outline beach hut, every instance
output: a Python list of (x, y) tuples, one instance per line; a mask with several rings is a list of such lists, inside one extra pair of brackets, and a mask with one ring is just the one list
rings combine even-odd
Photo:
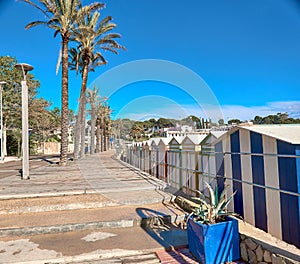
[[(300, 247), (300, 167), (300, 125), (249, 125), (235, 127), (215, 141), (213, 143), (216, 153), (221, 153), (216, 159), (216, 166), (217, 174), (222, 177), (226, 177), (226, 184), (230, 185), (229, 194), (236, 190), (237, 194), (234, 197), (234, 201), (231, 209), (243, 216), (245, 221), (261, 229), (282, 240)], [(221, 181), (219, 186), (223, 188)]]
[(185, 136), (181, 143), (182, 149), (182, 169), (183, 187), (183, 191), (191, 195), (195, 195), (196, 194), (195, 190), (199, 190), (199, 167), (198, 165), (199, 153), (201, 149), (201, 143), (206, 136), (202, 134), (194, 134)]
[(158, 168), (159, 164), (158, 159), (158, 144), (160, 139), (158, 138), (152, 138), (151, 140), (150, 162), (150, 174), (156, 177), (158, 177)]
[(150, 172), (150, 146), (151, 142), (149, 140), (144, 142), (143, 151), (143, 170), (148, 173)]
[(168, 142), (169, 144), (170, 139), (166, 138), (160, 138), (159, 142), (158, 143), (158, 163), (159, 161), (158, 175), (159, 179), (166, 181), (167, 181), (167, 152), (169, 148)]
[(167, 158), (168, 162), (168, 183), (173, 187), (177, 189), (182, 189), (183, 184), (182, 180), (182, 150), (181, 143), (182, 139), (179, 137), (174, 137), (170, 140), (169, 145), (169, 149)]
[(201, 155), (198, 155), (198, 165), (200, 172), (201, 170), (201, 175), (199, 183), (199, 190), (203, 191), (205, 188), (205, 182), (209, 182), (212, 186), (214, 186), (216, 177), (217, 177), (216, 165), (216, 157), (220, 157), (220, 153), (216, 153), (214, 147), (213, 143), (219, 138), (223, 135), (228, 131), (209, 131), (211, 132), (207, 135), (205, 137), (201, 142)]

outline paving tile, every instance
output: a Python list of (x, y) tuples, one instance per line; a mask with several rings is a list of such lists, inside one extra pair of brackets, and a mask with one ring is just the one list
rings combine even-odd
[[(169, 250), (162, 250), (156, 251), (156, 253), (161, 262), (167, 264), (167, 263), (172, 264), (196, 264), (200, 262), (192, 255), (192, 254), (187, 247), (180, 247), (180, 248)], [(245, 262), (239, 261), (234, 261), (226, 264), (246, 264)]]

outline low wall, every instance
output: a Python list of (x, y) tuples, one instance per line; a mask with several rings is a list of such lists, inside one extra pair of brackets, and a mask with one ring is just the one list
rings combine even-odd
[[(240, 246), (241, 259), (247, 263), (254, 264), (264, 264), (268, 263), (277, 264), (300, 264), (300, 249), (281, 240), (276, 238), (265, 232), (249, 224), (239, 220)], [(179, 196), (177, 196), (174, 201), (180, 207), (190, 214), (197, 205), (193, 202), (186, 198)]]
[(300, 256), (298, 254), (298, 257), (291, 252), (292, 250), (284, 252), (282, 253), (286, 255), (290, 255), (293, 259), (289, 258), (286, 256), (280, 254), (276, 248), (269, 244), (266, 244), (266, 242), (258, 242), (255, 238), (240, 234), (240, 247), (241, 259), (247, 263), (264, 264), (264, 263), (281, 264), (285, 263), (286, 264), (300, 264), (299, 260)]
[[(40, 146), (37, 151), (38, 154), (56, 154), (60, 154), (60, 143), (56, 142), (44, 142), (46, 143), (41, 143)], [(68, 144), (68, 152), (71, 153), (74, 151), (74, 144)]]

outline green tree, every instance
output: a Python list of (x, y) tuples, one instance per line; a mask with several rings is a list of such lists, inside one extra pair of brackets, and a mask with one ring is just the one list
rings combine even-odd
[[(8, 140), (12, 140), (16, 142), (19, 147), (21, 140), (21, 117), (22, 113), (21, 90), (21, 82), (23, 79), (22, 73), (14, 67), (18, 62), (14, 57), (8, 56), (0, 56), (0, 81), (4, 81), (7, 83), (2, 87), (3, 105), (3, 140), (4, 150), (3, 148), (4, 155), (11, 154), (15, 154), (20, 151), (20, 147), (11, 149), (9, 150), (14, 152), (7, 153), (7, 149), (8, 143), (12, 143)], [(28, 93), (29, 101), (29, 117), (32, 112), (32, 102), (36, 99), (35, 97), (40, 84), (38, 80), (35, 80), (32, 74), (28, 73), (27, 76)]]
[(133, 139), (137, 140), (141, 138), (142, 138), (143, 134), (144, 134), (144, 130), (143, 123), (138, 121), (136, 122), (135, 122), (131, 129), (130, 134), (131, 135)]
[(175, 120), (163, 118), (159, 118), (156, 123), (159, 127), (171, 127), (176, 125), (176, 122), (173, 121)]
[(112, 122), (112, 126), (113, 126), (115, 131), (117, 130), (116, 134), (119, 135), (120, 138), (124, 139), (128, 139), (131, 129), (135, 122), (136, 121), (131, 120), (127, 118), (123, 119), (118, 119)]
[(62, 42), (62, 94), (61, 129), (61, 142), (60, 165), (65, 166), (67, 163), (68, 141), (68, 129), (69, 125), (68, 120), (69, 109), (68, 102), (68, 46), (70, 39), (77, 24), (85, 15), (103, 6), (104, 5), (98, 2), (82, 7), (80, 0), (66, 0), (62, 1), (52, 0), (39, 0), (39, 5), (36, 4), (29, 0), (22, 0), (42, 12), (45, 17), (45, 21), (35, 21), (28, 24), (25, 28), (27, 29), (39, 25), (44, 25), (55, 31), (54, 37), (58, 34), (60, 34)]
[(300, 123), (300, 119), (298, 118), (291, 118), (288, 113), (278, 113), (275, 115), (269, 115), (264, 117), (256, 116), (255, 117), (253, 121), (254, 124), (293, 124)]
[(30, 135), (30, 139), (35, 141), (39, 145), (42, 141), (43, 145), (43, 154), (45, 149), (45, 143), (53, 134), (54, 130), (58, 129), (59, 125), (57, 117), (54, 112), (47, 110), (50, 106), (49, 102), (42, 98), (35, 98), (29, 106), (29, 126), (31, 130)]
[(219, 126), (223, 126), (225, 124), (224, 119), (219, 119), (218, 122)]
[(228, 124), (232, 125), (233, 124), (237, 124), (237, 125), (241, 123), (241, 120), (239, 119), (230, 119), (232, 120), (228, 120)]

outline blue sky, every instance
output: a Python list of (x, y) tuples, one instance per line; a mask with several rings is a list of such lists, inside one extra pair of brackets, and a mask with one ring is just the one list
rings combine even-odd
[[(288, 112), (294, 116), (300, 117), (300, 7), (295, 0), (253, 0), (249, 1), (233, 0), (192, 0), (186, 1), (162, 0), (112, 0), (106, 2), (106, 8), (102, 12), (103, 16), (112, 15), (118, 26), (115, 31), (122, 34), (121, 44), (127, 47), (127, 52), (121, 51), (119, 55), (104, 53), (109, 63), (90, 74), (89, 84), (93, 85), (98, 77), (109, 70), (122, 64), (137, 60), (154, 59), (174, 62), (189, 69), (201, 77), (215, 96), (220, 107), (224, 119), (231, 118), (250, 119), (257, 115), (275, 114), (279, 112)], [(34, 74), (41, 82), (40, 95), (53, 102), (55, 106), (60, 106), (61, 81), (60, 74), (56, 77), (55, 70), (59, 50), (60, 38), (53, 38), (53, 31), (41, 26), (25, 31), (24, 26), (28, 23), (42, 18), (38, 11), (23, 3), (12, 0), (7, 0), (0, 3), (0, 18), (1, 28), (0, 55), (13, 55), (21, 62), (27, 62), (34, 66)], [(139, 119), (162, 116), (180, 118), (187, 114), (203, 115), (203, 105), (196, 104), (194, 99), (200, 92), (196, 89), (187, 95), (181, 87), (153, 80), (144, 80), (125, 85), (109, 97), (114, 117), (127, 117)], [(75, 73), (70, 71), (70, 107), (76, 111), (80, 85), (80, 77), (76, 78)], [(104, 93), (106, 84), (96, 82)], [(118, 74), (114, 78), (121, 78)]]

